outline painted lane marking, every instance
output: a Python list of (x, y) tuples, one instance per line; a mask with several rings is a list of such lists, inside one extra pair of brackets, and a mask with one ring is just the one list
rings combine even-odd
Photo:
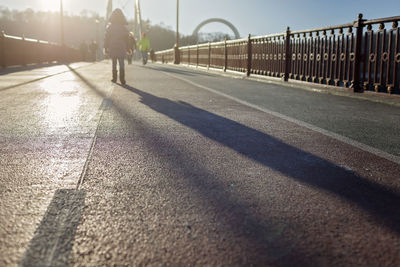
[(388, 160), (400, 165), (400, 157), (391, 154), (381, 150), (359, 142), (352, 139), (324, 129), (313, 125), (303, 121), (298, 120), (277, 112), (264, 108), (260, 107), (256, 105), (227, 94), (223, 93), (219, 91), (203, 85), (201, 85), (185, 78), (180, 77), (176, 75), (169, 73), (163, 71), (164, 74), (171, 77), (182, 81), (194, 86), (208, 91), (224, 97), (239, 103), (255, 109), (265, 113), (279, 118), (290, 122), (309, 129), (327, 136), (370, 153)]
[[(87, 172), (88, 166), (92, 157), (94, 150), (94, 148), (97, 142), (98, 132), (104, 115), (104, 111), (105, 111), (110, 109), (112, 105), (112, 101), (111, 97), (105, 97), (107, 98), (103, 98), (103, 100), (99, 108), (100, 113), (101, 112), (99, 120), (98, 120), (96, 129), (93, 138), (87, 157), (76, 187), (77, 190), (79, 190), (83, 183)], [(109, 95), (111, 96), (113, 92), (114, 87), (113, 86)]]

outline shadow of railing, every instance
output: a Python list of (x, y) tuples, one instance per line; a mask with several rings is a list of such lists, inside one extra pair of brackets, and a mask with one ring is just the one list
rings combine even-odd
[(59, 63), (42, 63), (44, 64), (39, 64), (24, 66), (9, 67), (9, 68), (0, 69), (0, 76), (18, 72), (32, 70), (40, 69), (42, 68), (55, 66), (59, 65), (63, 65)]
[[(70, 65), (60, 64), (52, 64), (48, 65), (39, 66), (41, 65), (35, 65), (27, 67), (17, 67), (16, 66), (15, 71), (8, 72), (8, 68), (3, 75), (0, 71), (0, 76), (9, 74), (15, 72), (31, 70), (38, 68), (50, 67), (55, 66), (64, 66), (64, 65), (68, 67), (68, 70), (63, 70), (46, 74), (41, 75), (43, 76), (38, 76), (38, 78), (36, 78), (23, 82), (11, 85), (10, 86), (0, 87), (0, 92), (15, 88), (29, 84), (43, 80), (57, 75), (63, 74), (73, 69)], [(96, 63), (88, 63), (88, 65), (78, 67), (74, 68), (77, 69), (94, 64)]]
[[(151, 109), (172, 119), (196, 131), (202, 135), (223, 145), (239, 153), (244, 156), (299, 182), (334, 195), (357, 206), (375, 219), (376, 223), (381, 224), (398, 234), (400, 233), (400, 212), (397, 208), (400, 204), (400, 198), (399, 194), (386, 187), (358, 175), (324, 159), (289, 145), (271, 136), (231, 120), (193, 106), (184, 102), (176, 102), (155, 96), (127, 85), (124, 88), (141, 97), (140, 101)], [(152, 131), (145, 122), (141, 121), (141, 129), (135, 126), (135, 131), (144, 131), (147, 138), (146, 146), (160, 154), (160, 158), (166, 162), (172, 169), (179, 170), (185, 178), (188, 189), (193, 188), (199, 189), (191, 192), (214, 208), (227, 231), (243, 234), (249, 246), (257, 248), (259, 258), (268, 258), (270, 262), (279, 261), (279, 265), (290, 266), (295, 263), (299, 266), (309, 266), (313, 265), (311, 258), (302, 257), (302, 250), (297, 248), (297, 238), (284, 232), (283, 228), (288, 228), (293, 232), (300, 231), (289, 221), (281, 222), (272, 217), (262, 221), (253, 213), (253, 209), (243, 200), (238, 197), (205, 168), (198, 166), (194, 171), (193, 166), (185, 163), (194, 161), (187, 155), (171, 144), (156, 132)], [(127, 120), (138, 120), (139, 118), (130, 113), (121, 103), (113, 102), (112, 108)], [(88, 80), (79, 72), (72, 70), (83, 82), (103, 98), (108, 97), (99, 88)], [(161, 156), (160, 147), (168, 147), (168, 155)], [(174, 154), (173, 158), (169, 157), (170, 153)], [(254, 258), (254, 263), (260, 263)]]
[(85, 198), (85, 192), (80, 190), (65, 190), (57, 190), (47, 210), (45, 215), (35, 233), (24, 256), (19, 265), (23, 267), (28, 266), (68, 266), (68, 258), (72, 250), (76, 232), (84, 206)]
[[(217, 180), (214, 174), (209, 173), (205, 168), (199, 168), (193, 169), (193, 166), (185, 166), (184, 162), (194, 162), (185, 154), (181, 153), (179, 149), (169, 145), (169, 150), (168, 154), (174, 153), (174, 161), (167, 156), (159, 154), (158, 156), (164, 160), (166, 164), (175, 170), (180, 170), (183, 174), (189, 190), (193, 186), (199, 189), (198, 192), (191, 192), (217, 210), (219, 220), (223, 221), (225, 230), (231, 233), (235, 233), (244, 235), (247, 241), (247, 246), (257, 251), (258, 258), (250, 259), (250, 262), (261, 264), (259, 262), (267, 263), (279, 262), (281, 266), (291, 266), (295, 261), (297, 266), (312, 266), (311, 260), (301, 256), (302, 252), (296, 247), (301, 236), (288, 236), (286, 231), (294, 231), (297, 227), (286, 221), (281, 221), (274, 219), (260, 221), (253, 213), (251, 207), (242, 200), (235, 197), (231, 190)], [(144, 126), (143, 130), (145, 135), (149, 137), (150, 142), (145, 143), (153, 151), (159, 151), (159, 147), (166, 146), (165, 140), (155, 132), (151, 130), (150, 126), (146, 126), (146, 122), (141, 121), (140, 125)], [(105, 99), (109, 106), (111, 102), (108, 95), (91, 82), (75, 69), (70, 70), (97, 94)], [(139, 120), (119, 103), (112, 101), (112, 105), (107, 110), (111, 109), (119, 113), (125, 120)], [(125, 88), (129, 89), (132, 87), (126, 86)]]
[(340, 198), (356, 205), (374, 217), (377, 222), (380, 222), (400, 235), (400, 194), (389, 188), (361, 176), (355, 173), (317, 156), (287, 144), (271, 136), (231, 120), (198, 108), (184, 102), (176, 102), (163, 98), (158, 97), (129, 86), (123, 86), (127, 89), (141, 97), (141, 102), (155, 111), (164, 115), (231, 149), (274, 170), (278, 171), (286, 176), (299, 182), (313, 187), (318, 190), (322, 190), (335, 195)]

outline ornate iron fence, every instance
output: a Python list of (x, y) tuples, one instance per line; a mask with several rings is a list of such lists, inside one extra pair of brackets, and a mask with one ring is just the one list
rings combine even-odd
[(174, 49), (170, 49), (161, 51), (155, 53), (155, 61), (156, 61), (168, 64), (169, 63), (174, 63), (175, 53)]
[(284, 77), (285, 69), (286, 52), (285, 49), (285, 34), (277, 34), (261, 37), (256, 37), (250, 38), (251, 50), (251, 66), (250, 73), (253, 74), (264, 75), (274, 77)]
[(248, 40), (244, 39), (240, 39), (242, 40), (238, 40), (230, 41), (226, 42), (226, 54), (225, 52), (226, 60), (226, 65), (225, 70), (228, 70), (240, 72), (246, 72), (248, 68), (248, 56), (249, 58), (248, 49), (249, 47)]
[(74, 62), (83, 60), (81, 52), (77, 49), (48, 42), (21, 37), (18, 37), (7, 35), (3, 32), (0, 32), (0, 66), (4, 68), (11, 66), (21, 66), (31, 64), (35, 64), (55, 62)]
[(355, 58), (355, 54), (356, 38), (353, 29), (353, 24), (346, 24), (337, 26), (311, 30), (305, 31), (300, 31), (292, 32), (290, 37), (291, 59), (289, 78), (307, 82), (312, 82), (330, 85), (347, 87), (352, 86)]
[[(259, 75), (280, 78), (286, 81), (291, 80), (341, 87), (351, 88), (356, 92), (371, 91), (400, 94), (400, 31), (398, 23), (400, 16), (370, 20), (365, 20), (361, 13), (355, 22), (346, 24), (300, 31), (292, 31), (288, 28), (286, 32), (272, 35), (253, 37), (243, 39), (179, 48), (181, 63), (191, 65), (241, 72), (251, 75)], [(176, 61), (174, 49), (156, 52), (156, 61), (167, 63)], [(163, 59), (167, 56), (173, 58), (167, 61)]]
[[(399, 92), (399, 83), (400, 75), (399, 71), (400, 59), (400, 49), (399, 28), (398, 23), (399, 17), (390, 18), (365, 21), (364, 24), (367, 28), (363, 37), (363, 44), (362, 49), (364, 56), (361, 62), (362, 66), (362, 78), (364, 90), (386, 91), (392, 93), (396, 91)], [(388, 23), (392, 24), (390, 28), (386, 29)], [(374, 30), (374, 25), (378, 25), (378, 29)]]

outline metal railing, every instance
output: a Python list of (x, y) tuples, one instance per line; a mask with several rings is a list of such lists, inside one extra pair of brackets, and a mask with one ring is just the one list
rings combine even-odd
[(4, 68), (12, 66), (22, 66), (30, 64), (35, 64), (56, 62), (73, 62), (82, 61), (82, 53), (77, 49), (57, 44), (44, 41), (26, 38), (7, 35), (3, 32), (0, 32), (0, 66)]
[[(276, 34), (222, 42), (204, 44), (179, 48), (180, 63), (185, 64), (241, 72), (250, 75), (259, 75), (280, 78), (285, 81), (292, 80), (341, 87), (351, 88), (356, 92), (371, 91), (400, 94), (400, 31), (398, 23), (400, 16), (370, 20), (364, 20), (361, 13), (355, 22), (346, 24), (300, 31), (290, 31), (290, 27), (285, 32)], [(156, 62), (173, 63), (177, 55), (173, 48), (155, 53)]]

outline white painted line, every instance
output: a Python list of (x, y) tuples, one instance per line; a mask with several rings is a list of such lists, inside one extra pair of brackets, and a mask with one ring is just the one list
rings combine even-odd
[[(82, 185), (84, 181), (84, 177), (86, 176), (86, 171), (87, 173), (88, 166), (93, 154), (95, 143), (96, 145), (97, 139), (97, 130), (96, 128), (96, 133), (92, 141), (91, 146), (89, 150), (89, 152), (85, 161), (84, 167), (83, 168), (79, 179), (77, 185), (76, 190), (79, 190)], [(103, 113), (100, 118), (100, 122), (103, 115)]]
[(79, 190), (82, 185), (83, 185), (86, 174), (90, 160), (92, 159), (92, 157), (97, 140), (99, 128), (102, 121), (104, 115), (104, 111), (108, 109), (112, 104), (111, 96), (112, 96), (114, 88), (112, 85), (109, 94), (109, 96), (104, 98), (99, 108), (99, 112), (101, 112), (93, 138), (87, 157), (77, 184), (76, 189), (77, 190)]
[(362, 150), (373, 154), (398, 164), (400, 164), (400, 157), (391, 154), (386, 152), (359, 142), (344, 136), (335, 133), (318, 127), (310, 124), (306, 122), (298, 120), (277, 112), (264, 108), (258, 106), (242, 100), (230, 95), (226, 94), (214, 89), (199, 84), (184, 78), (166, 72), (162, 72), (166, 75), (185, 82), (196, 87), (200, 88), (219, 95), (227, 98), (239, 103), (263, 112), (277, 117), (284, 120), (288, 121), (317, 132), (340, 141), (347, 144), (351, 145)]

